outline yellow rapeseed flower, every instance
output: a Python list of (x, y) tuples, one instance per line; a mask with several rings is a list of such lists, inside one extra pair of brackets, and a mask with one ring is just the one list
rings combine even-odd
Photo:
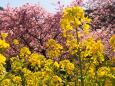
[(91, 18), (85, 17), (81, 20), (84, 21), (85, 23), (89, 23), (93, 20), (89, 19)]
[(69, 48), (69, 52), (72, 54), (75, 54), (78, 50), (78, 44), (76, 39), (71, 39), (73, 40), (68, 40), (67, 39), (66, 44)]
[(52, 39), (48, 40), (48, 41), (46, 45), (47, 49), (47, 54), (49, 58), (55, 58), (60, 56), (62, 52), (63, 46), (58, 43), (53, 39)]
[(22, 47), (20, 51), (20, 56), (23, 56), (21, 57), (26, 56), (27, 56), (31, 54), (31, 50), (30, 52), (29, 48), (25, 47)]
[(8, 35), (8, 33), (1, 33), (2, 38), (5, 39)]
[(75, 18), (75, 25), (73, 26), (77, 26), (76, 27), (80, 25), (81, 25), (81, 21), (77, 18)]
[[(94, 64), (91, 64), (88, 71), (89, 75), (93, 78), (95, 77), (95, 69), (96, 71), (95, 66)], [(87, 67), (89, 65), (88, 63)]]
[(58, 62), (54, 62), (54, 67), (59, 68), (59, 66)]
[[(1, 81), (3, 75), (3, 78), (6, 72), (6, 68), (2, 65), (4, 64), (0, 64), (0, 79)], [(1, 61), (1, 60), (0, 59), (0, 61)]]
[(84, 31), (84, 33), (87, 34), (89, 33), (89, 26), (90, 28), (89, 24), (85, 24), (83, 25)]
[(1, 54), (0, 55), (0, 64), (5, 64), (6, 58), (6, 57)]
[(22, 82), (21, 77), (18, 76), (14, 76), (12, 80), (13, 80), (13, 82), (19, 85), (21, 85), (21, 80)]
[(41, 66), (40, 65), (43, 60), (44, 56), (37, 53), (32, 53), (30, 56), (29, 61), (33, 66), (37, 65)]
[(22, 71), (23, 73), (29, 75), (27, 74), (31, 74), (31, 71), (29, 69), (25, 68), (23, 68)]
[(1, 82), (1, 86), (11, 86), (11, 80), (9, 79), (5, 79)]
[(14, 38), (13, 42), (16, 46), (17, 45), (19, 44), (19, 40), (15, 39)]
[(55, 75), (54, 77), (53, 75), (52, 81), (55, 83), (61, 83), (62, 81), (62, 80), (59, 76)]
[(66, 68), (68, 74), (72, 74), (74, 69), (74, 64), (70, 63), (67, 63)]
[(10, 45), (4, 40), (1, 40), (0, 38), (0, 49), (5, 49), (9, 48)]
[(110, 43), (112, 47), (114, 52), (115, 52), (115, 35), (112, 35), (110, 39)]
[(106, 67), (100, 67), (98, 70), (98, 76), (101, 77), (108, 76), (110, 73), (110, 68)]

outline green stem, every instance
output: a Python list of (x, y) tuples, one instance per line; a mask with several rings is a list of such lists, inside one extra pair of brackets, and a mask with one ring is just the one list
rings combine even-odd
[(81, 82), (81, 86), (84, 86), (84, 80), (82, 67), (82, 61), (80, 55), (80, 54), (79, 52), (78, 59), (79, 57), (80, 69), (80, 76)]
[[(78, 47), (78, 53), (77, 53), (79, 61), (80, 67), (80, 76), (81, 82), (81, 86), (84, 86), (84, 80), (82, 67), (82, 60), (80, 54), (81, 53), (80, 50), (79, 46)], [(78, 29), (76, 28), (75, 27), (76, 31), (76, 36), (77, 42), (78, 44), (79, 45), (80, 40), (78, 36)], [(75, 16), (74, 18), (74, 23), (75, 21)]]
[(102, 86), (106, 86), (105, 85), (106, 78), (104, 78), (104, 80), (102, 84)]
[[(80, 67), (80, 76), (81, 82), (81, 86), (84, 86), (84, 80), (82, 67), (82, 60), (80, 54), (80, 48), (78, 47), (78, 54), (77, 52), (78, 55)], [(78, 30), (76, 29), (77, 41), (77, 42), (79, 46), (79, 39), (78, 34)]]

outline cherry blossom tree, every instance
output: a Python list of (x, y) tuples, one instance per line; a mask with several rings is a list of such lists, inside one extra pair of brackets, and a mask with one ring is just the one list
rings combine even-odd
[(21, 7), (17, 8), (13, 8), (9, 7), (4, 9), (4, 11), (0, 11), (0, 31), (3, 32), (7, 32), (9, 36), (7, 40), (10, 42), (12, 49), (9, 50), (9, 53), (15, 53), (19, 51), (19, 46), (18, 47), (13, 44), (13, 40), (16, 39), (18, 39), (19, 40), (21, 45), (20, 46), (25, 46), (29, 47), (29, 49), (33, 52), (38, 52), (44, 55), (45, 57), (45, 47), (44, 49), (45, 43), (46, 41), (51, 38), (55, 39), (59, 39), (60, 32), (60, 24), (59, 26), (60, 19), (61, 14), (58, 12), (59, 13), (52, 15), (54, 14), (49, 13), (43, 9), (43, 8), (38, 5), (34, 5), (26, 4)]

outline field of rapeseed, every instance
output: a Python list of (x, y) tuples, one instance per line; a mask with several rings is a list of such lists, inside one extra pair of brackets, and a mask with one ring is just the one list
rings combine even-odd
[[(86, 37), (90, 32), (90, 23), (92, 20), (86, 16), (84, 10), (80, 7), (76, 6), (78, 7), (69, 7), (64, 10), (63, 15), (60, 22), (61, 30), (64, 43), (64, 44), (60, 43), (54, 39), (49, 39), (46, 43), (45, 45), (46, 49), (46, 56), (41, 54), (37, 52), (31, 52), (27, 46), (25, 46), (21, 47), (19, 53), (16, 55), (12, 56), (8, 59), (6, 54), (3, 52), (7, 51), (7, 49), (11, 47), (9, 43), (8, 43), (6, 39), (8, 35), (7, 33), (1, 33), (0, 46), (0, 86), (115, 86), (115, 66), (113, 66), (115, 60), (115, 56), (111, 57), (112, 59), (107, 60), (104, 51), (104, 46), (101, 40), (102, 39), (95, 40), (92, 36), (85, 38), (87, 39), (82, 39), (81, 35), (84, 34)], [(115, 35), (113, 35), (110, 39), (109, 41), (111, 45), (112, 49), (112, 52), (115, 52)], [(15, 39), (13, 42), (14, 45), (19, 46), (22, 44), (18, 41), (20, 40)], [(63, 59), (63, 54), (65, 54), (64, 58)], [(82, 30), (82, 32), (79, 31)]]

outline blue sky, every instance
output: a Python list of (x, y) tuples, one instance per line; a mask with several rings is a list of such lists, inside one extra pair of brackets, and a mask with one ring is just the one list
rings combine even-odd
[[(58, 1), (58, 0), (0, 0), (0, 6), (5, 7), (9, 4), (10, 6), (14, 7), (18, 7), (26, 3), (38, 4), (36, 3), (40, 2), (38, 3), (44, 8), (50, 12), (55, 12), (56, 4)], [(66, 5), (70, 5), (68, 4), (73, 0), (59, 0), (61, 2), (66, 6)]]

